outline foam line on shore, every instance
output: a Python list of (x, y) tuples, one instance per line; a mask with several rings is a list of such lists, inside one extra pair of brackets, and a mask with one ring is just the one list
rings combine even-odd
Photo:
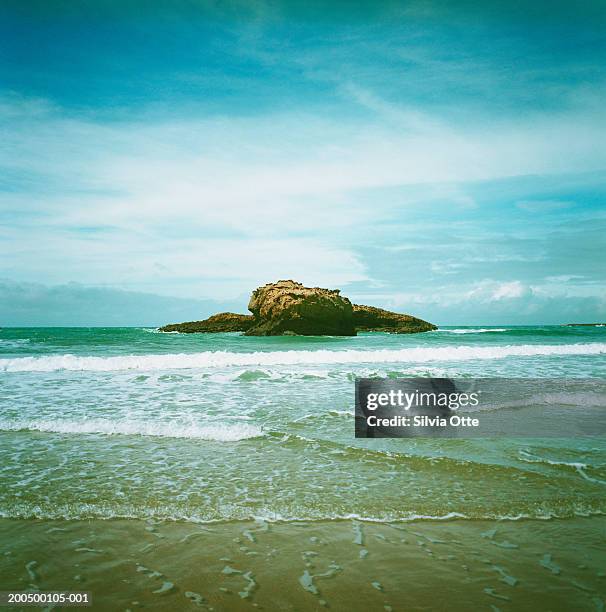
[(119, 421), (100, 419), (94, 419), (81, 421), (46, 419), (39, 420), (10, 420), (0, 421), (0, 431), (33, 431), (49, 433), (72, 434), (88, 434), (125, 435), (196, 439), (223, 442), (231, 442), (258, 437), (264, 435), (260, 428), (249, 424), (239, 424), (215, 426), (205, 426), (194, 424), (155, 422), (154, 423), (129, 420)]
[(193, 511), (189, 512), (182, 508), (156, 505), (152, 507), (124, 504), (107, 504), (85, 503), (61, 505), (41, 505), (19, 502), (7, 505), (0, 505), (0, 519), (76, 520), (109, 520), (124, 519), (157, 520), (171, 522), (184, 522), (196, 524), (221, 524), (248, 521), (262, 521), (266, 523), (308, 523), (358, 521), (366, 523), (389, 524), (397, 525), (416, 522), (479, 521), (515, 521), (534, 520), (545, 521), (561, 519), (598, 517), (606, 515), (601, 509), (571, 508), (562, 509), (558, 512), (543, 512), (539, 510), (515, 513), (505, 513), (485, 512), (470, 514), (454, 511), (448, 511), (443, 513), (403, 512), (384, 515), (370, 515), (356, 512), (331, 514), (311, 511), (307, 512), (303, 511), (286, 514), (268, 508), (252, 511), (244, 508), (222, 507), (229, 512), (223, 515), (214, 515)]

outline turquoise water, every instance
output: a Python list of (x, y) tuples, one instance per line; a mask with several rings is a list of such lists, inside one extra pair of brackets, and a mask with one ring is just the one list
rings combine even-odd
[(603, 439), (355, 440), (353, 412), (354, 379), (358, 376), (416, 376), (560, 378), (606, 377), (606, 327), (480, 327), (460, 327), (413, 335), (364, 334), (351, 338), (255, 338), (232, 334), (163, 334), (145, 328), (7, 328), (0, 330), (0, 516), (16, 518), (158, 518), (202, 522), (262, 518), (270, 520), (327, 520), (351, 516), (376, 521), (455, 517), (472, 519), (572, 517), (606, 512), (606, 444)]

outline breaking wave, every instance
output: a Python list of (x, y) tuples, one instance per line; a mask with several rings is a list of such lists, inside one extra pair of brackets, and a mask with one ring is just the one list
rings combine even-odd
[(508, 357), (586, 355), (606, 354), (606, 343), (582, 343), (565, 345), (519, 345), (497, 346), (421, 347), (393, 350), (345, 350), (341, 351), (319, 350), (314, 351), (298, 350), (244, 353), (221, 351), (180, 354), (127, 355), (106, 357), (86, 356), (77, 356), (70, 354), (39, 357), (0, 358), (0, 372), (49, 372), (59, 370), (82, 371), (155, 370), (206, 368), (233, 366), (267, 366), (331, 364), (419, 362), (500, 359)]
[(50, 419), (32, 421), (20, 420), (0, 421), (0, 431), (35, 431), (49, 433), (74, 434), (92, 434), (145, 436), (175, 438), (185, 438), (224, 442), (233, 442), (258, 437), (264, 435), (260, 428), (252, 425), (242, 424), (215, 426), (202, 426), (193, 424), (175, 423), (151, 423), (131, 420), (117, 421), (95, 419), (83, 421), (57, 420)]
[(510, 330), (503, 328), (480, 328), (472, 329), (465, 328), (461, 329), (439, 329), (435, 331), (441, 332), (459, 334), (487, 333), (492, 332), (506, 332)]

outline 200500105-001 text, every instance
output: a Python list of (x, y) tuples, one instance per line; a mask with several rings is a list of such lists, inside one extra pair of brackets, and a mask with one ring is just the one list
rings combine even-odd
[(0, 591), (0, 606), (45, 606), (49, 604), (64, 606), (92, 606), (92, 594), (88, 592), (50, 591), (45, 592), (37, 591)]

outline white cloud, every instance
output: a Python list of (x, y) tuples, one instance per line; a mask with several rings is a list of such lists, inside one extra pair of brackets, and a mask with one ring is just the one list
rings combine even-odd
[(433, 261), (430, 265), (430, 269), (433, 273), (441, 275), (448, 275), (457, 274), (460, 269), (465, 265), (459, 262), (441, 261)]
[(492, 291), (491, 300), (498, 300), (519, 298), (532, 293), (532, 290), (519, 281), (511, 281), (513, 282), (503, 283), (499, 285)]

